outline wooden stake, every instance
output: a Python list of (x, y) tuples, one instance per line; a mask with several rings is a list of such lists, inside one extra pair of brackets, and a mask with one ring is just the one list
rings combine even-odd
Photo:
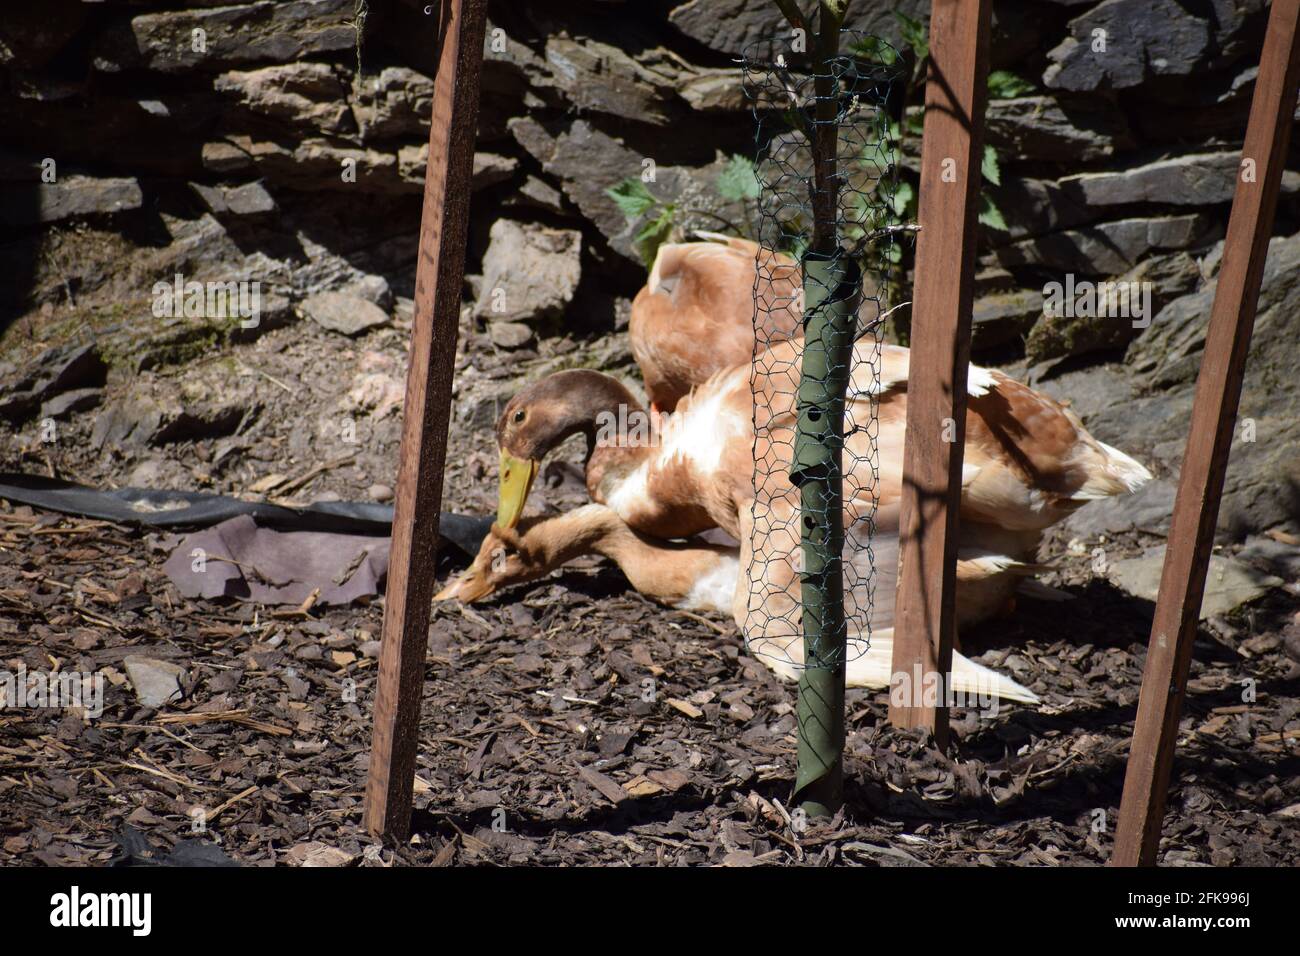
[(1200, 372), (1151, 634), (1123, 793), (1112, 865), (1127, 866), (1155, 864), (1184, 693), (1235, 424), (1241, 388), (1296, 100), (1300, 61), (1300, 0), (1274, 0), (1268, 23)]
[(930, 56), (923, 135), (918, 233), (900, 524), (900, 558), (892, 666), (895, 681), (903, 678), (908, 700), (896, 705), (891, 683), (890, 721), (895, 727), (929, 727), (941, 747), (947, 743), (947, 707), (929, 708), (918, 705), (924, 674), (942, 674), (946, 690), (955, 630), (955, 561), (965, 426), (977, 212), (987, 85), (991, 0), (933, 0), (930, 32)]
[(420, 708), (451, 397), (450, 392), (458, 329), (487, 0), (442, 0), (438, 15), (441, 48), (436, 78), (416, 277), (414, 322), (411, 339), (382, 648), (374, 709), (374, 728), (366, 798), (366, 827), (372, 834), (404, 839), (409, 831)]

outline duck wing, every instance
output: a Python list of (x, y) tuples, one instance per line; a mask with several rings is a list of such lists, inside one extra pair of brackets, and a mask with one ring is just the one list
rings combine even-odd
[[(741, 523), (752, 535), (741, 540), (741, 577), (733, 610), (750, 652), (785, 680), (797, 680), (804, 663), (797, 569), (799, 565), (795, 525), (784, 521), (785, 507), (756, 510), (754, 518)], [(860, 520), (847, 525), (844, 558), (845, 607), (850, 629), (846, 661), (846, 686), (879, 689), (891, 687), (893, 634), (898, 555), (897, 530)], [(959, 623), (965, 625), (986, 618), (1002, 608), (1030, 567), (1013, 557), (981, 549), (981, 535), (972, 535), (959, 552), (956, 595)], [(952, 687), (958, 694), (1036, 703), (1038, 696), (1011, 678), (953, 652)], [(894, 516), (879, 512), (880, 525), (888, 525)]]
[[(1015, 530), (1043, 530), (1089, 501), (1134, 492), (1151, 480), (1152, 474), (1131, 456), (1094, 438), (1071, 409), (1002, 373), (971, 364), (967, 382), (967, 410), (961, 506), (962, 518)], [(845, 423), (860, 426), (847, 439), (855, 464), (845, 466), (850, 475), (863, 470), (871, 455), (871, 433), (877, 435), (875, 457), (879, 464), (881, 501), (893, 501), (901, 493), (909, 350), (885, 345), (877, 354), (872, 343), (858, 343), (851, 379)]]
[(801, 318), (797, 304), (802, 282), (798, 265), (788, 257), (762, 249), (750, 241), (706, 233), (714, 241), (662, 244), (646, 284), (634, 299), (629, 326), (630, 343), (652, 403), (660, 410), (674, 410), (679, 399), (720, 371), (751, 361), (755, 340), (755, 295), (758, 299), (759, 338), (765, 343), (785, 339), (799, 331)]

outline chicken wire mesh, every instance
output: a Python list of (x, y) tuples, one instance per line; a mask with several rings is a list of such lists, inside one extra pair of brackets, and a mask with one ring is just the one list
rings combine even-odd
[[(742, 540), (749, 593), (744, 630), (749, 650), (793, 677), (812, 669), (847, 670), (853, 684), (855, 661), (865, 667), (873, 627), (892, 614), (893, 565), (882, 565), (889, 579), (878, 582), (875, 547), (880, 469), (876, 442), (888, 264), (898, 260), (902, 233), (895, 201), (899, 179), (888, 105), (901, 58), (886, 42), (852, 31), (840, 31), (843, 53), (813, 69), (792, 50), (771, 45), (751, 47), (742, 59), (744, 86), (756, 123), (756, 171), (760, 189), (754, 303), (755, 346), (751, 374), (754, 399), (754, 499)], [(839, 506), (843, 525), (827, 518)]]

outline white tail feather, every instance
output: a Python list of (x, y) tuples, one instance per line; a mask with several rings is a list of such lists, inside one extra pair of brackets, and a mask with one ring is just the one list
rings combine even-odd
[(706, 241), (722, 243), (729, 246), (733, 244), (734, 238), (721, 233), (701, 230), (695, 230), (693, 234), (697, 237)]
[(957, 557), (959, 561), (963, 562), (973, 570), (990, 576), (1009, 571), (1025, 568), (1027, 563), (1008, 555), (976, 548), (959, 548)]
[[(1038, 703), (1039, 699), (1032, 691), (1006, 676), (980, 664), (954, 651), (951, 676), (952, 690), (958, 694), (991, 696), (1028, 703)], [(892, 672), (893, 628), (871, 634), (870, 647), (863, 652), (861, 640), (850, 639), (847, 686), (880, 689), (891, 687)]]
[(1108, 457), (1108, 469), (1118, 480), (1122, 482), (1130, 493), (1135, 492), (1153, 479), (1153, 475), (1147, 468), (1125, 453), (1103, 442), (1098, 441), (1098, 445), (1105, 451)]
[[(954, 650), (951, 675), (952, 691), (968, 697), (987, 696), (1037, 705), (1039, 699), (1033, 692), (1005, 675), (977, 663)], [(891, 627), (872, 634), (869, 647), (864, 648), (862, 640), (851, 637), (849, 641), (846, 686), (872, 689), (888, 689), (891, 685), (892, 671), (893, 631)], [(801, 664), (792, 658), (790, 651), (801, 652), (801, 638), (789, 639), (755, 638), (748, 642), (749, 652), (783, 679), (792, 682), (798, 680)]]
[(979, 397), (985, 395), (997, 385), (997, 380), (989, 370), (982, 367), (971, 364), (968, 368), (967, 392), (970, 396)]
[(1149, 470), (1128, 455), (1110, 445), (1093, 439), (1100, 452), (1100, 460), (1090, 465), (1091, 475), (1085, 483), (1070, 496), (1071, 500), (1083, 502), (1111, 497), (1121, 494), (1135, 492), (1151, 481), (1153, 477)]

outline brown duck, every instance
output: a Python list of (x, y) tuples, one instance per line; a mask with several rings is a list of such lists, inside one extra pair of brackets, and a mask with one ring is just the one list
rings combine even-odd
[[(798, 632), (797, 607), (792, 607), (798, 547), (795, 521), (799, 496), (788, 480), (800, 342), (786, 341), (733, 369), (712, 376), (656, 427), (625, 386), (609, 376), (587, 370), (562, 371), (524, 389), (509, 402), (496, 427), (502, 462), (497, 526), (508, 533), (517, 526), (540, 461), (563, 440), (580, 433), (587, 438), (586, 484), (593, 500), (606, 506), (630, 532), (661, 542), (688, 538), (716, 525), (740, 542), (735, 567), (726, 573), (711, 565), (731, 597), (731, 611), (749, 641), (778, 641), (791, 657)], [(1131, 492), (1150, 480), (1150, 473), (1130, 457), (1093, 438), (1069, 409), (998, 372), (971, 365), (961, 512), (961, 544), (966, 560), (976, 561), (970, 580), (986, 577), (990, 587), (968, 592), (966, 621), (994, 612), (998, 602), (985, 600), (990, 589), (1009, 594), (1034, 554), (1042, 530), (1093, 499)], [(847, 400), (847, 418), (863, 423), (876, 411), (877, 472), (872, 472), (869, 435), (860, 431), (847, 438), (845, 523), (850, 541), (863, 538), (872, 522), (878, 531), (896, 533), (907, 394), (908, 351), (887, 345), (880, 353), (877, 373), (873, 345), (860, 344)], [(555, 536), (576, 529), (561, 525)]]

